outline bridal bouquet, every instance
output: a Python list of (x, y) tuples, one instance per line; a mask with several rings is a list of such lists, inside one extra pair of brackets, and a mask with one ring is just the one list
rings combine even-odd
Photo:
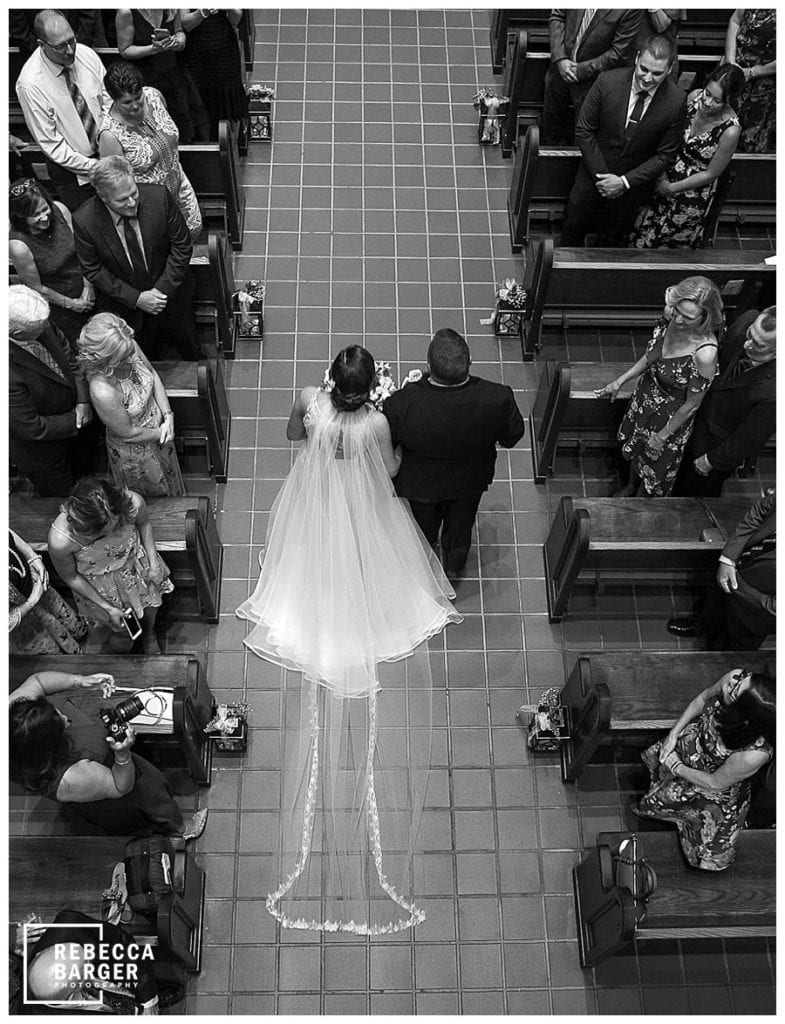
[[(394, 392), (398, 389), (392, 377), (390, 361), (375, 361), (377, 384), (371, 391), (369, 397), (371, 402), (377, 410), (381, 411), (384, 401)], [(412, 382), (420, 380), (423, 375), (421, 370), (412, 368), (401, 382), (400, 387)], [(329, 392), (333, 389), (334, 383), (329, 374), (329, 367), (324, 371), (322, 390)]]

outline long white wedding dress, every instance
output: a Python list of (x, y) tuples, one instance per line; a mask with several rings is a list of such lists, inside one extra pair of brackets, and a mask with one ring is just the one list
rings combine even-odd
[(413, 848), (423, 806), (430, 764), (432, 687), (431, 658), (444, 658), (440, 644), (427, 642), (448, 624), (462, 620), (449, 601), (455, 594), (405, 502), (396, 495), (371, 424), (371, 406), (342, 414), (317, 390), (304, 417), (307, 439), (271, 510), (260, 578), (252, 596), (236, 612), (256, 624), (244, 642), (253, 652), (285, 667), (283, 742), (284, 785), (279, 856), (280, 884), (267, 898), (267, 908), (286, 927), (380, 935), (409, 928), (425, 916), (410, 896)]

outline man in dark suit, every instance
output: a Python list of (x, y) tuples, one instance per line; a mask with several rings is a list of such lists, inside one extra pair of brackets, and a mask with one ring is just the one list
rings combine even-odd
[(456, 332), (448, 328), (438, 331), (430, 343), (427, 357), (429, 373), (420, 380), (406, 385), (386, 399), (383, 410), (389, 421), (393, 444), (402, 448), (402, 464), (394, 481), (397, 493), (409, 500), (415, 519), (430, 543), (435, 546), (441, 528), (442, 563), (449, 578), (460, 577), (471, 545), (471, 533), (481, 496), (493, 480), (497, 443), (509, 449), (524, 435), (525, 425), (510, 387), (469, 375), (471, 360), (467, 342)]
[(66, 336), (48, 322), (49, 304), (43, 296), (23, 285), (15, 285), (8, 289), (9, 315), (9, 398), (10, 456), (22, 474), (30, 478), (41, 496), (66, 496), (77, 477), (94, 468), (101, 423), (93, 418), (87, 383), (77, 363), (75, 354)]
[(715, 497), (720, 495), (725, 481), (746, 459), (756, 459), (776, 429), (776, 306), (762, 311), (750, 310), (735, 321), (721, 350), (719, 377), (712, 385), (700, 407), (674, 486), (673, 495), (678, 496)]
[(680, 638), (705, 635), (709, 650), (757, 650), (768, 635), (776, 631), (776, 496), (771, 492), (758, 501), (743, 518), (722, 550), (716, 580), (694, 615), (669, 620), (667, 627), (669, 632)]
[(551, 9), (549, 24), (551, 64), (546, 75), (544, 87), (544, 106), (541, 124), (541, 142), (549, 146), (572, 145), (574, 121), (591, 86), (601, 72), (624, 66), (628, 61), (641, 17), (640, 11), (620, 9)]
[(171, 340), (184, 360), (199, 358), (193, 309), (194, 281), (189, 268), (193, 245), (186, 223), (165, 186), (149, 184), (136, 185), (130, 165), (123, 157), (111, 156), (97, 161), (91, 180), (98, 194), (75, 212), (73, 224), (77, 253), (85, 276), (96, 288), (97, 311), (109, 311), (124, 318), (135, 331), (137, 342), (150, 360), (161, 358), (165, 340)]
[(597, 234), (596, 244), (611, 247), (623, 244), (637, 210), (647, 199), (653, 183), (674, 159), (681, 142), (686, 114), (686, 93), (667, 79), (674, 53), (673, 41), (664, 36), (650, 36), (633, 69), (617, 69), (602, 73), (589, 90), (576, 125), (575, 136), (583, 157), (567, 203), (561, 241), (562, 246), (582, 246), (587, 234)]

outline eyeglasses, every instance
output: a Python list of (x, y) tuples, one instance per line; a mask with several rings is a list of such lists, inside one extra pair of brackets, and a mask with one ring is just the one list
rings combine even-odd
[(76, 47), (76, 40), (74, 36), (69, 39), (59, 44), (52, 44), (44, 40), (41, 40), (47, 47), (59, 53), (64, 53), (71, 49)]
[(35, 178), (28, 178), (10, 187), (9, 192), (9, 196), (12, 198), (17, 198), (28, 192), (33, 191), (37, 185)]

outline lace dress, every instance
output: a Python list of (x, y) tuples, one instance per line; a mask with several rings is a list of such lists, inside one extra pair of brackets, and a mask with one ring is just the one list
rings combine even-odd
[[(687, 190), (671, 195), (655, 193), (650, 204), (641, 211), (627, 242), (629, 246), (640, 248), (699, 248), (703, 244), (704, 224), (718, 184), (716, 179), (701, 188)], [(721, 122), (691, 137), (692, 122), (697, 110), (697, 97), (688, 103), (686, 125), (681, 146), (675, 161), (665, 173), (669, 183), (679, 182), (695, 174), (706, 171), (715, 154), (723, 134), (730, 126), (739, 126), (739, 119), (735, 113)]]
[(136, 181), (141, 183), (164, 184), (177, 203), (192, 236), (198, 235), (202, 226), (201, 214), (196, 195), (187, 177), (182, 171), (178, 154), (179, 133), (176, 125), (168, 113), (161, 94), (157, 89), (145, 85), (143, 92), (147, 111), (147, 115), (140, 125), (131, 127), (106, 111), (100, 119), (99, 133), (107, 131), (117, 140), (133, 170)]
[[(642, 759), (651, 773), (652, 787), (639, 803), (640, 812), (655, 819), (675, 822), (686, 858), (692, 867), (719, 872), (729, 867), (736, 858), (735, 843), (747, 817), (750, 805), (751, 779), (743, 780), (723, 790), (706, 790), (675, 776), (658, 761), (660, 746), (659, 741), (643, 752)], [(731, 752), (725, 747), (717, 729), (716, 716), (723, 703), (717, 696), (707, 702), (700, 717), (680, 734), (675, 748), (682, 761), (690, 768), (713, 773), (725, 762)], [(761, 737), (744, 749), (765, 751), (771, 758), (773, 750)]]
[[(712, 382), (698, 371), (693, 354), (668, 358), (662, 357), (662, 347), (668, 323), (663, 320), (656, 327), (646, 350), (647, 368), (638, 380), (618, 433), (622, 453), (639, 475), (649, 496), (666, 497), (670, 494), (690, 435), (694, 425), (694, 415), (669, 436), (661, 452), (653, 454), (645, 449), (648, 436), (663, 429), (670, 418), (684, 403), (689, 394), (707, 391)], [(710, 346), (716, 349), (716, 343), (709, 342), (694, 349)]]

